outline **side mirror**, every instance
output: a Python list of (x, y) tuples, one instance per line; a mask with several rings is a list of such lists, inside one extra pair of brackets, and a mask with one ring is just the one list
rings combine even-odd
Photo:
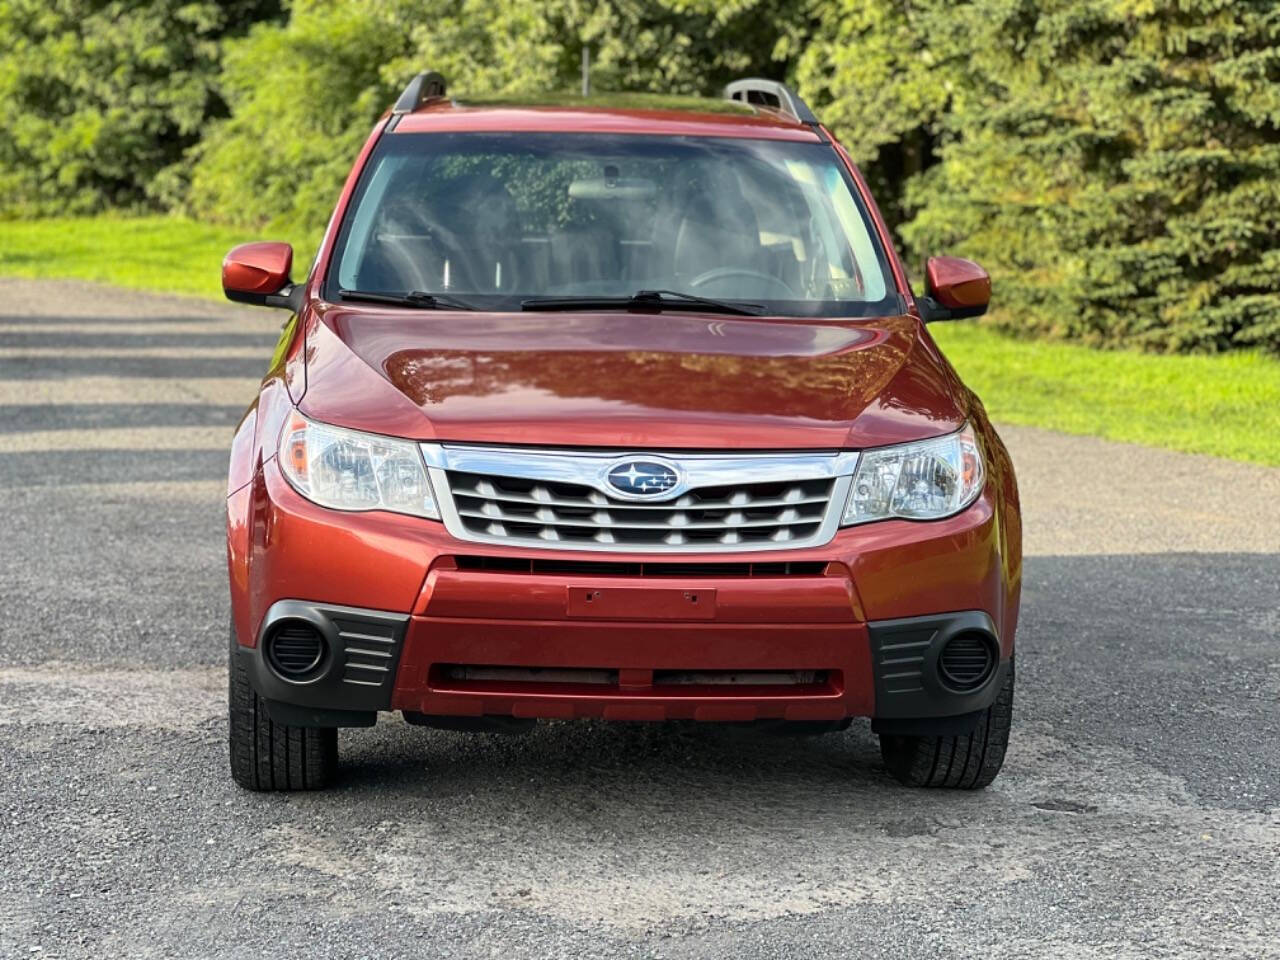
[(257, 242), (236, 246), (225, 256), (222, 266), (222, 283), (225, 296), (233, 301), (263, 306), (288, 308), (296, 312), (301, 306), (304, 286), (293, 284), (290, 278), (293, 255), (292, 247), (288, 243), (270, 242)]
[(919, 308), (925, 322), (976, 317), (987, 312), (991, 293), (991, 283), (988, 273), (975, 262), (960, 257), (932, 257), (926, 263), (926, 295), (919, 300)]

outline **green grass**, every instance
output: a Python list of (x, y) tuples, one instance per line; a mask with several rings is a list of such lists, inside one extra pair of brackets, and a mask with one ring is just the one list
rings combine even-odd
[[(1280, 361), (1250, 353), (1221, 356), (1159, 356), (1127, 352), (1104, 352), (1066, 344), (1013, 340), (971, 323), (934, 324), (932, 332), (963, 378), (981, 395), (993, 420), (1280, 466)], [(222, 256), (234, 244), (259, 239), (297, 239), (283, 236), (261, 237), (247, 231), (211, 226), (171, 216), (125, 219), (99, 218), (0, 222), (0, 276), (69, 277), (157, 291), (221, 298), (219, 273)], [(295, 264), (308, 264), (313, 249), (297, 249)], [(1158, 478), (1153, 479), (1153, 496), (1158, 495)]]
[[(1100, 351), (1068, 344), (1014, 340), (973, 324), (933, 324), (930, 331), (963, 378), (981, 397), (994, 420), (1271, 465), (1280, 467), (1280, 361), (1255, 353), (1241, 353), (1218, 356), (1163, 356), (1121, 351)], [(1153, 478), (1152, 496), (1158, 496), (1158, 478)]]
[[(157, 216), (137, 218), (62, 218), (28, 221), (0, 221), (0, 276), (74, 278), (148, 290), (221, 298), (220, 267), (225, 252), (239, 243), (265, 239), (290, 240), (279, 236), (258, 236), (254, 231), (210, 225), (178, 217)], [(314, 250), (295, 247), (295, 278), (305, 271)]]

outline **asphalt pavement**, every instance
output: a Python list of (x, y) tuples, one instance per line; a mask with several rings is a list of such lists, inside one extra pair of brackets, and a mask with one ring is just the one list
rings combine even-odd
[(866, 722), (845, 733), (797, 740), (734, 728), (688, 725), (545, 724), (523, 739), (413, 729), (389, 714), (375, 728), (342, 732), (342, 782), (318, 795), (252, 795), (234, 787), (227, 770), (225, 732), (226, 591), (222, 507), (228, 438), (266, 364), (283, 314), (69, 282), (0, 281), (0, 957), (615, 958), (1031, 958), (1280, 957), (1280, 470), (1020, 428), (1003, 428), (1022, 481), (1027, 550), (1013, 739), (1003, 775), (981, 794), (907, 791), (888, 778)]

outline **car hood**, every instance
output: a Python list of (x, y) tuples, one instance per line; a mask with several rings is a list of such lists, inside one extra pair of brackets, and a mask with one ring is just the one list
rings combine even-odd
[(964, 422), (963, 390), (916, 318), (907, 316), (855, 321), (749, 319), (686, 313), (463, 313), (325, 305), (316, 310), (306, 325), (306, 391), (300, 406), (310, 417), (354, 428), (418, 439), (480, 443), (648, 448), (825, 449), (876, 446), (939, 435), (959, 428)]

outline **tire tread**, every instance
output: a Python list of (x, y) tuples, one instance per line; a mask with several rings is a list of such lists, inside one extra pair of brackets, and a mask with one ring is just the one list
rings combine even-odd
[(982, 789), (992, 783), (1003, 765), (1011, 728), (1014, 687), (1014, 662), (1011, 657), (1007, 673), (995, 700), (980, 716), (976, 727), (971, 733), (959, 736), (910, 736), (882, 734), (880, 738), (882, 756), (889, 772), (904, 785), (925, 788)]
[(243, 788), (254, 791), (291, 791), (320, 789), (332, 782), (337, 772), (337, 728), (311, 728), (275, 723), (268, 714), (264, 700), (253, 689), (236, 649), (236, 642), (233, 634), (229, 658), (228, 711), (229, 763), (233, 780)]

